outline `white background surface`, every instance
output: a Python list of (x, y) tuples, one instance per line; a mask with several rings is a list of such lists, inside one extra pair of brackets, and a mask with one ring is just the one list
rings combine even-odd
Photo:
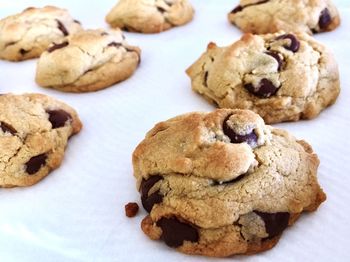
[[(350, 116), (349, 112), (350, 56), (350, 10), (348, 1), (334, 0), (341, 12), (342, 24), (336, 31), (316, 35), (317, 39), (332, 49), (339, 63), (342, 91), (336, 104), (324, 111), (316, 120), (279, 124), (299, 138), (304, 138), (312, 144), (320, 159), (319, 180), (328, 197), (316, 213), (303, 215), (293, 227), (286, 230), (278, 245), (270, 251), (249, 257), (241, 256), (226, 259), (210, 259), (181, 254), (159, 242), (149, 240), (140, 230), (140, 221), (147, 214), (142, 209), (136, 218), (128, 219), (124, 213), (124, 205), (130, 201), (140, 202), (132, 174), (131, 155), (136, 146), (155, 123), (188, 111), (208, 111), (215, 109), (190, 89), (190, 82), (184, 71), (205, 49), (208, 42), (213, 41), (220, 45), (228, 45), (239, 38), (241, 32), (227, 22), (226, 15), (239, 1), (209, 0), (192, 0), (196, 12), (194, 20), (189, 24), (160, 34), (148, 35), (126, 33), (127, 41), (142, 48), (142, 61), (140, 67), (129, 80), (99, 92), (82, 94), (71, 94), (38, 87), (34, 81), (36, 60), (15, 63), (0, 61), (0, 93), (11, 92), (39, 92), (53, 96), (66, 102), (78, 110), (84, 127), (80, 134), (71, 139), (62, 166), (37, 185), (26, 188), (0, 189), (0, 261), (215, 261), (350, 261), (349, 241), (350, 229), (350, 197), (349, 136)], [(16, 13), (29, 6), (40, 6), (52, 4), (69, 9), (74, 18), (80, 20), (85, 28), (109, 27), (104, 23), (104, 17), (116, 0), (102, 1), (0, 1), (0, 18)]]

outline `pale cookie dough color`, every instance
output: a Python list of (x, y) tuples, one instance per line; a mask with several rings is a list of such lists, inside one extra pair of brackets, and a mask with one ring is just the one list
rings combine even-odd
[(209, 44), (206, 52), (186, 71), (192, 82), (192, 89), (202, 95), (208, 100), (221, 108), (231, 108), (250, 109), (261, 115), (267, 123), (275, 123), (285, 121), (296, 121), (300, 119), (311, 119), (319, 115), (322, 110), (335, 102), (340, 90), (338, 67), (336, 62), (329, 50), (305, 33), (291, 34), (280, 33), (260, 35), (246, 34), (238, 41), (227, 47), (218, 47), (213, 42)]
[(59, 167), (63, 159), (66, 146), (69, 138), (80, 131), (82, 125), (75, 110), (69, 106), (61, 102), (47, 96), (39, 94), (31, 94), (17, 95), (8, 94), (0, 96), (0, 183), (0, 187), (30, 186), (38, 182), (46, 176), (53, 170)]
[(120, 0), (112, 10), (108, 14), (106, 17), (106, 21), (113, 27), (119, 27), (127, 31), (146, 33), (158, 33), (169, 29), (173, 27), (185, 24), (192, 20), (194, 14), (194, 10), (188, 0)]
[(336, 8), (330, 0), (241, 0), (238, 6), (235, 7), (228, 15), (229, 21), (245, 32), (261, 34), (270, 33), (274, 33), (281, 30), (288, 32), (305, 32), (310, 34), (334, 30), (340, 23), (340, 19), (339, 14)]
[(116, 83), (124, 80), (131, 76), (138, 66), (140, 62), (140, 56), (141, 50), (137, 47), (128, 45), (125, 40), (124, 36), (120, 30), (105, 30), (99, 29), (82, 31), (76, 34), (54, 43), (42, 55), (38, 61), (36, 75), (36, 81), (40, 86), (54, 88), (62, 91), (71, 92), (83, 92), (96, 91), (110, 86)]
[(6, 60), (19, 61), (39, 57), (53, 41), (58, 41), (68, 35), (73, 34), (82, 29), (79, 22), (71, 17), (67, 10), (51, 6), (47, 6), (42, 8), (35, 8), (31, 7), (26, 9), (21, 13), (7, 17), (1, 20), (0, 21), (0, 58)]
[(283, 231), (294, 223), (303, 211), (315, 211), (326, 198), (318, 183), (316, 174), (319, 163), (317, 156), (305, 141), (297, 140), (285, 131), (265, 125), (262, 119), (256, 114), (248, 110), (219, 109), (211, 113), (191, 113), (179, 116), (160, 123), (147, 133), (146, 138), (138, 145), (133, 154), (133, 167), (143, 206), (150, 213), (142, 221), (141, 226), (144, 233), (154, 240), (161, 239), (169, 246), (188, 254), (223, 257), (239, 254), (250, 254), (270, 249), (277, 243)]

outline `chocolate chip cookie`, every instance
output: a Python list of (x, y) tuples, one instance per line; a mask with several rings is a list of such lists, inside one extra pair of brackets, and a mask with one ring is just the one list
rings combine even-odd
[(71, 17), (67, 10), (51, 6), (46, 6), (42, 8), (35, 8), (31, 7), (26, 9), (21, 13), (7, 17), (1, 20), (0, 21), (0, 58), (6, 60), (19, 61), (39, 57), (53, 41), (58, 41), (68, 35), (73, 34), (82, 29), (79, 22)]
[(305, 33), (287, 33), (279, 32), (274, 34), (258, 35), (246, 34), (238, 41), (227, 47), (218, 47), (213, 42), (209, 44), (206, 52), (186, 71), (192, 81), (192, 89), (200, 94), (221, 108), (231, 108), (250, 109), (261, 115), (267, 123), (275, 123), (285, 121), (296, 121), (300, 119), (311, 119), (317, 116), (325, 108), (334, 103), (340, 91), (339, 82), (339, 75), (336, 61), (328, 49), (316, 41), (310, 36)]
[(167, 245), (185, 253), (221, 257), (237, 254), (249, 254), (263, 251), (272, 248), (278, 241), (284, 230), (295, 222), (303, 211), (315, 211), (326, 198), (318, 183), (316, 174), (319, 163), (317, 156), (305, 141), (297, 140), (285, 131), (265, 125), (263, 120), (256, 114), (249, 110), (229, 109), (219, 109), (211, 113), (191, 113), (179, 116), (158, 124), (148, 132), (145, 139), (138, 145), (133, 154), (133, 167), (143, 206), (149, 214), (142, 221), (142, 230), (153, 240), (162, 239)]
[(228, 15), (229, 21), (238, 27), (244, 32), (257, 33), (257, 34), (274, 33), (281, 30), (289, 32), (305, 32), (310, 34), (334, 30), (340, 23), (340, 19), (339, 14), (336, 8), (330, 0), (296, 0), (292, 1), (288, 0), (241, 0), (239, 5), (234, 8)]
[(37, 65), (36, 77), (36, 81), (40, 86), (53, 88), (68, 92), (83, 92), (96, 91), (107, 87), (124, 80), (131, 76), (136, 69), (140, 62), (140, 48), (128, 45), (125, 40), (125, 38), (120, 30), (99, 30), (91, 30), (81, 31), (62, 40), (54, 42), (40, 58)]
[(185, 24), (192, 20), (194, 11), (188, 0), (120, 0), (117, 4), (106, 16), (106, 21), (113, 27), (119, 27), (127, 31), (146, 33), (158, 33), (169, 29), (173, 27)]
[(69, 106), (61, 102), (47, 96), (39, 94), (28, 94), (20, 95), (6, 94), (0, 96), (0, 171), (0, 187), (29, 186), (35, 184), (49, 174), (49, 172), (59, 167), (63, 158), (66, 145), (69, 138), (80, 131), (82, 125), (75, 110)]

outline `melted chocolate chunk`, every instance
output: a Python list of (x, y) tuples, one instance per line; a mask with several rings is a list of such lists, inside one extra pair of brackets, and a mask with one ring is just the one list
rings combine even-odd
[(273, 95), (278, 91), (278, 88), (274, 86), (272, 82), (269, 80), (265, 78), (263, 78), (257, 87), (254, 87), (253, 84), (249, 83), (244, 86), (248, 91), (256, 96), (263, 98), (268, 98)]
[(258, 211), (254, 211), (255, 213), (261, 217), (265, 224), (265, 229), (269, 236), (266, 238), (272, 238), (276, 236), (279, 236), (288, 226), (289, 219), (291, 215), (287, 212), (267, 213)]
[(251, 146), (255, 146), (257, 143), (258, 138), (254, 131), (254, 129), (251, 133), (244, 135), (240, 135), (236, 133), (228, 126), (227, 122), (230, 117), (229, 115), (224, 121), (223, 124), (223, 130), (224, 134), (230, 138), (230, 142), (233, 143), (241, 143), (245, 142), (249, 144)]
[(168, 246), (173, 247), (178, 247), (182, 245), (184, 241), (197, 242), (198, 242), (199, 238), (198, 230), (189, 224), (181, 222), (178, 219), (174, 218), (162, 218), (157, 222), (157, 226), (159, 226), (162, 230), (162, 238)]
[(72, 119), (71, 115), (67, 112), (63, 110), (59, 109), (60, 110), (49, 110), (45, 112), (47, 112), (49, 116), (49, 120), (52, 125), (52, 127), (53, 129), (63, 127), (67, 121)]
[(50, 47), (49, 47), (47, 51), (50, 53), (58, 49), (64, 48), (65, 47), (69, 45), (69, 43), (68, 42), (64, 42), (59, 44), (53, 43), (54, 44)]
[(266, 52), (266, 54), (272, 56), (278, 63), (278, 70), (279, 72), (282, 66), (283, 62), (278, 52), (274, 51), (270, 51)]
[(5, 133), (7, 132), (13, 135), (15, 135), (17, 133), (16, 129), (15, 129), (10, 125), (4, 122), (0, 121), (0, 126), (1, 130)]
[(41, 167), (45, 165), (47, 157), (48, 156), (44, 153), (33, 157), (26, 163), (26, 172), (30, 175), (37, 173), (40, 169)]
[(164, 197), (160, 194), (159, 190), (155, 192), (150, 195), (148, 194), (151, 188), (159, 181), (163, 179), (162, 177), (158, 175), (153, 175), (155, 176), (150, 176), (147, 180), (143, 179), (142, 180), (140, 187), (141, 195), (141, 201), (144, 208), (147, 212), (151, 212), (152, 208), (153, 208), (154, 204), (161, 203)]
[(56, 19), (58, 25), (58, 29), (62, 32), (64, 36), (68, 36), (69, 34), (69, 33), (66, 28), (60, 20)]
[(331, 24), (332, 20), (329, 10), (326, 8), (324, 9), (323, 9), (320, 15), (318, 24), (321, 30), (323, 30), (325, 29)]
[(300, 43), (296, 37), (292, 34), (283, 34), (285, 35), (278, 36), (276, 39), (276, 40), (289, 39), (291, 43), (289, 44), (291, 45), (286, 44), (285, 43), (284, 48), (293, 52), (297, 52), (299, 50), (300, 44)]
[(248, 4), (244, 6), (241, 6), (239, 5), (232, 10), (231, 13), (235, 13), (240, 12), (245, 8), (252, 6), (263, 4), (269, 2), (269, 0), (264, 0), (260, 1), (256, 3)]

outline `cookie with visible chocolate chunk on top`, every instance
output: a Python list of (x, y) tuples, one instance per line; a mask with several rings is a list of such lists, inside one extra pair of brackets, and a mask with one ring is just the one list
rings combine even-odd
[(58, 41), (64, 37), (82, 30), (79, 21), (73, 19), (67, 10), (52, 6), (46, 6), (42, 8), (35, 8), (31, 7), (26, 9), (21, 13), (4, 18), (0, 22), (0, 59), (15, 61), (19, 61), (39, 57), (53, 41)]
[(87, 30), (76, 33), (50, 45), (47, 51), (42, 54), (37, 64), (36, 77), (36, 81), (40, 86), (52, 88), (67, 92), (88, 92), (103, 89), (126, 79), (132, 75), (140, 63), (140, 56), (141, 52), (139, 48), (135, 46), (128, 45), (120, 29), (112, 30), (95, 29), (97, 30)]
[(239, 5), (234, 8), (228, 15), (230, 22), (240, 28), (243, 32), (261, 34), (270, 33), (274, 33), (281, 30), (289, 32), (305, 32), (310, 34), (328, 31), (331, 31), (338, 27), (340, 23), (340, 18), (337, 9), (331, 0), (296, 0), (292, 1), (288, 0), (240, 0)]
[(80, 131), (82, 125), (75, 110), (69, 106), (57, 100), (47, 96), (39, 94), (28, 94), (20, 95), (6, 94), (0, 96), (0, 146), (1, 150), (0, 155), (0, 187), (30, 186), (38, 182), (46, 176), (53, 170), (59, 167), (63, 159), (66, 146), (69, 138)]
[(188, 0), (151, 0), (153, 1), (145, 0), (120, 0), (106, 16), (106, 21), (114, 28), (118, 27), (126, 31), (146, 33), (158, 33), (169, 29), (176, 26), (184, 25), (192, 20), (194, 13), (193, 7), (191, 5)]
[(162, 240), (169, 246), (188, 254), (223, 257), (239, 254), (249, 254), (265, 251), (276, 245), (284, 230), (295, 222), (301, 213), (315, 211), (326, 198), (317, 180), (317, 170), (319, 163), (317, 156), (306, 142), (295, 138), (286, 131), (266, 125), (261, 117), (249, 110), (227, 109), (219, 109), (210, 113), (202, 113), (196, 112), (178, 116), (158, 124), (148, 132), (144, 140), (138, 145), (133, 153), (133, 165), (134, 173), (141, 196), (142, 205), (149, 214), (141, 222), (142, 231), (153, 240)]
[(250, 109), (262, 116), (266, 123), (276, 123), (286, 121), (296, 121), (302, 119), (313, 119), (323, 110), (334, 103), (339, 95), (340, 89), (338, 66), (331, 52), (324, 46), (305, 33), (286, 33), (281, 31), (273, 34), (259, 35), (246, 34), (239, 40), (227, 47), (218, 47), (214, 43), (210, 43), (205, 53), (193, 64), (186, 71), (192, 82), (192, 89), (220, 108), (231, 108)]

